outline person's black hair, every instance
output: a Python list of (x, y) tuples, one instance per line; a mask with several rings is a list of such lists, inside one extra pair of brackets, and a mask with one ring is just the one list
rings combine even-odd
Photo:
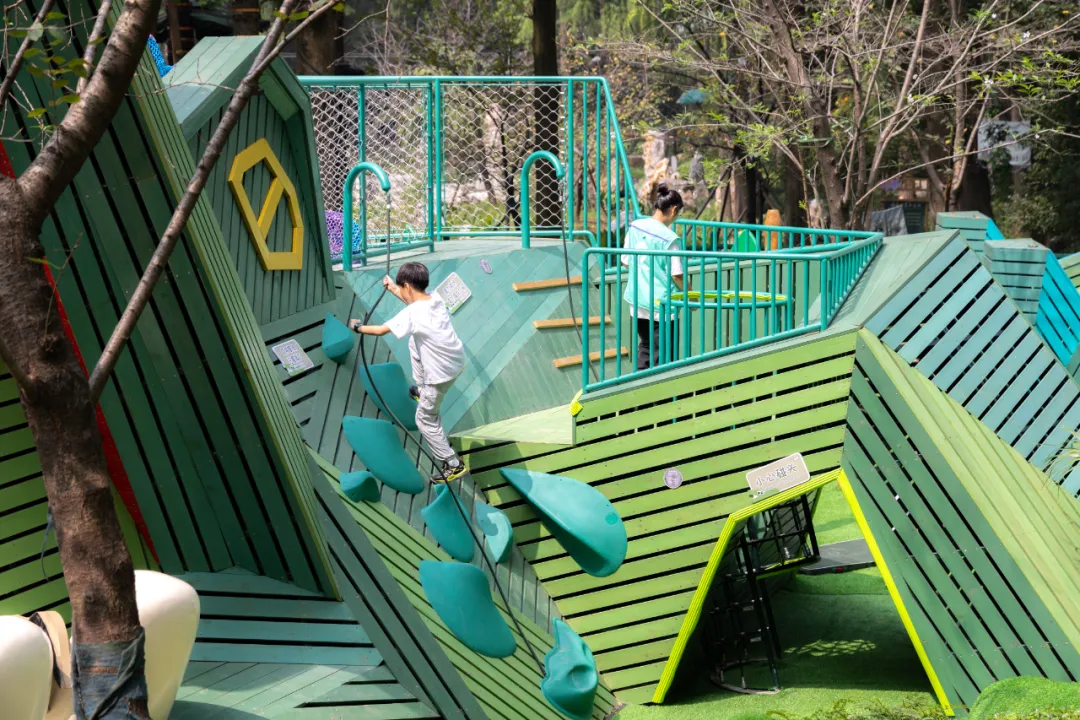
[(654, 203), (654, 209), (667, 213), (670, 209), (675, 208), (681, 211), (684, 206), (684, 202), (679, 192), (671, 189), (665, 184), (661, 183), (656, 187), (656, 199)]
[(406, 262), (399, 269), (396, 276), (396, 282), (399, 286), (408, 285), (418, 292), (425, 292), (429, 284), (429, 272), (425, 265), (417, 262)]

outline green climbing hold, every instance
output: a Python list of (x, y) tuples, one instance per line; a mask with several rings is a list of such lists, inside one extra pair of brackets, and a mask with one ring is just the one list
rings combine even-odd
[(508, 558), (513, 539), (513, 532), (511, 523), (507, 515), (503, 511), (476, 500), (474, 508), (477, 524), (485, 537), (485, 543), (489, 553), (496, 563), (502, 563)]
[(350, 416), (346, 416), (342, 423), (343, 431), (350, 445), (363, 464), (379, 481), (399, 492), (410, 494), (418, 494), (424, 490), (424, 480), (417, 469), (414, 460), (404, 450), (397, 428), (387, 420)]
[(587, 720), (592, 714), (595, 693), (599, 679), (596, 665), (591, 651), (585, 642), (562, 619), (556, 618), (553, 623), (555, 643), (544, 659), (545, 676), (541, 682), (541, 689), (545, 697), (559, 712), (574, 720)]
[[(362, 367), (357, 369), (368, 396), (382, 413), (390, 417), (391, 413), (399, 421), (410, 431), (418, 431), (415, 420), (416, 404), (409, 394), (410, 381), (406, 377), (402, 367), (396, 363), (385, 363), (367, 366), (371, 377)], [(378, 388), (378, 394), (374, 391)]]
[(324, 321), (322, 337), (322, 348), (325, 355), (333, 361), (340, 363), (345, 360), (353, 348), (354, 333), (347, 328), (345, 324), (329, 313), (327, 313)]
[(513, 655), (516, 649), (515, 639), (502, 614), (493, 601), (487, 577), (478, 567), (463, 563), (423, 560), (419, 567), (419, 577), (424, 593), (434, 609), (450, 631), (466, 646), (477, 653), (494, 658), (504, 658)]
[(447, 485), (437, 485), (435, 489), (435, 498), (425, 507), (420, 510), (425, 523), (440, 546), (453, 558), (464, 563), (470, 562), (474, 555), (474, 537), (470, 526), (466, 521), (463, 514), (465, 512), (452, 490)]
[(377, 502), (380, 498), (380, 491), (375, 477), (370, 471), (357, 471), (340, 475), (340, 483), (343, 493), (352, 501), (358, 503), (362, 501)]
[(569, 478), (519, 469), (501, 469), (501, 473), (534, 508), (547, 529), (586, 573), (598, 577), (609, 576), (620, 567), (626, 555), (628, 542), (625, 528), (615, 508), (602, 493), (585, 483)]

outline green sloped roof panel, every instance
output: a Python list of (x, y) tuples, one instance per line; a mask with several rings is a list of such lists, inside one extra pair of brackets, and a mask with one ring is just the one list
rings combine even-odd
[(1003, 676), (1034, 675), (1066, 680), (1080, 675), (1080, 655), (1076, 650), (1080, 635), (1080, 549), (1073, 540), (1080, 525), (1080, 511), (1072, 499), (983, 424), (869, 332), (860, 331), (844, 452), (844, 467), (872, 533), (894, 578), (932, 673), (953, 709), (971, 705), (982, 688)]

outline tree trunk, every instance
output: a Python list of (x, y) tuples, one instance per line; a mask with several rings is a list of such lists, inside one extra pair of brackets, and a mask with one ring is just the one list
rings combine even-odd
[[(784, 167), (784, 199), (783, 224), (789, 227), (805, 227), (804, 197), (802, 172), (790, 158), (785, 156), (782, 158)], [(792, 153), (797, 152), (797, 148), (792, 146)]]
[[(133, 642), (142, 635), (135, 598), (133, 566), (116, 514), (101, 440), (86, 377), (65, 334), (53, 303), (53, 290), (45, 274), (44, 251), (37, 237), (27, 198), (14, 180), (0, 177), (0, 327), (4, 328), (3, 339), (14, 360), (32, 382), (20, 395), (40, 458), (45, 488), (55, 524), (59, 553), (71, 602), (76, 647)], [(121, 696), (121, 707), (101, 717), (148, 717), (145, 681), (141, 680), (141, 695), (137, 687)], [(102, 675), (100, 668), (82, 667), (83, 676)]]
[(963, 177), (958, 189), (949, 197), (950, 211), (977, 211), (992, 218), (991, 185), (989, 173), (975, 158), (971, 158), (964, 166)]
[(250, 36), (259, 34), (261, 16), (260, 4), (259, 0), (232, 0), (232, 22), (233, 34), (237, 36)]
[(331, 12), (318, 18), (296, 37), (296, 72), (302, 75), (332, 75), (343, 56), (343, 41), (340, 35), (341, 13)]
[(175, 65), (180, 58), (179, 52), (181, 46), (180, 19), (176, 0), (167, 0), (166, 8), (168, 23), (168, 64)]
[(175, 51), (175, 58), (174, 62), (181, 58), (195, 46), (196, 42), (195, 34), (193, 24), (191, 0), (175, 0), (178, 28), (179, 43)]
[(777, 44), (777, 50), (784, 59), (788, 77), (792, 84), (801, 89), (803, 109), (811, 123), (816, 142), (815, 153), (821, 172), (822, 182), (828, 204), (828, 212), (831, 226), (836, 229), (847, 228), (848, 216), (844, 195), (844, 184), (838, 172), (838, 160), (834, 149), (829, 113), (830, 109), (817, 93), (818, 85), (812, 81), (800, 55), (795, 46), (791, 30), (776, 4), (775, 0), (762, 0), (765, 19)]
[[(534, 75), (553, 78), (558, 75), (557, 19), (557, 0), (533, 0), (532, 9)], [(558, 156), (560, 143), (560, 105), (568, 100), (560, 97), (558, 87), (544, 84), (534, 87), (534, 113), (536, 128), (536, 150), (547, 150)], [(562, 225), (562, 212), (559, 182), (552, 167), (547, 162), (539, 162), (536, 167), (537, 180), (534, 198), (529, 198), (536, 210), (537, 226), (542, 227), (558, 227)]]

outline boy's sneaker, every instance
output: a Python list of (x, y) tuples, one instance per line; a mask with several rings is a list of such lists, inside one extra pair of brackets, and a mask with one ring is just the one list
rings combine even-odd
[(451, 460), (446, 460), (441, 463), (441, 468), (435, 471), (430, 480), (436, 484), (448, 483), (460, 477), (466, 473), (466, 468), (463, 462), (458, 458), (452, 458), (456, 464), (451, 464)]
[(419, 389), (417, 385), (411, 385), (408, 390), (410, 397), (415, 401), (419, 401), (420, 393)]

